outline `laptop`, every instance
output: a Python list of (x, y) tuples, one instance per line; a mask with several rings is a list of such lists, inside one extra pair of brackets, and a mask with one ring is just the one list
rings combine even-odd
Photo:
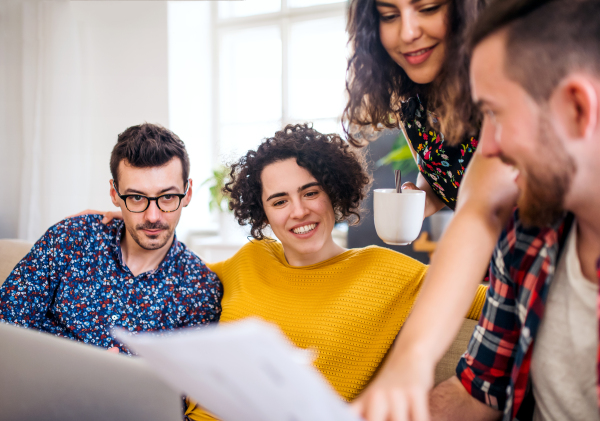
[(0, 420), (42, 420), (46, 421), (115, 420), (141, 421), (158, 420), (182, 420), (182, 396), (159, 378), (138, 358), (112, 354), (103, 349), (32, 330), (0, 322)]

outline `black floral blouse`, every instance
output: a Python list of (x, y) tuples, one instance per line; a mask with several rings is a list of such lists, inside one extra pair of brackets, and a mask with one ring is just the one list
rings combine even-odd
[[(444, 141), (444, 135), (435, 131), (428, 122), (428, 113), (418, 97), (412, 97), (401, 105), (404, 116), (404, 123), (408, 139), (418, 156), (417, 164), (420, 172), (430, 185), (438, 197), (450, 208), (454, 211), (459, 187), (466, 167), (476, 149), (478, 141), (473, 137), (456, 146), (447, 145)], [(433, 123), (437, 121), (432, 114)]]

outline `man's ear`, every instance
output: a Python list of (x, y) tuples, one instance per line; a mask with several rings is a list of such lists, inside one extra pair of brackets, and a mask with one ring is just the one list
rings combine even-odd
[(120, 207), (118, 200), (117, 192), (115, 191), (113, 183), (113, 182), (112, 178), (109, 182), (110, 186), (110, 195), (112, 202), (116, 207)]
[(192, 196), (192, 191), (193, 181), (192, 179), (188, 179), (188, 187), (187, 194), (182, 201), (182, 205), (186, 208), (189, 204), (191, 200)]
[(550, 101), (551, 114), (559, 133), (569, 139), (578, 140), (589, 139), (598, 128), (598, 123), (599, 103), (598, 92), (587, 76), (582, 74), (576, 74), (568, 77), (560, 83), (551, 96)]

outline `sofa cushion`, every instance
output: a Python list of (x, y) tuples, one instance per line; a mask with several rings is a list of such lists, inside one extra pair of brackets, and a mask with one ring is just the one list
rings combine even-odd
[(5, 281), (19, 261), (28, 253), (32, 246), (32, 243), (20, 240), (12, 239), (0, 239), (0, 285)]
[(434, 378), (434, 384), (436, 385), (449, 378), (455, 375), (456, 366), (463, 353), (467, 350), (467, 347), (475, 327), (478, 323), (478, 321), (469, 319), (465, 319), (455, 339), (446, 353), (436, 367)]

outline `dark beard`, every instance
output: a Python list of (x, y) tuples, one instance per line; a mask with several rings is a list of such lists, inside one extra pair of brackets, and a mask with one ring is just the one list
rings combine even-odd
[(540, 118), (537, 142), (541, 149), (539, 155), (541, 159), (531, 165), (527, 172), (526, 188), (518, 202), (520, 219), (527, 226), (545, 227), (551, 225), (564, 215), (564, 200), (570, 186), (576, 170), (574, 160), (567, 153), (547, 118), (543, 116)]
[[(169, 225), (157, 223), (145, 223), (134, 226), (136, 227), (130, 229), (127, 225), (126, 227), (129, 233), (135, 242), (142, 248), (146, 250), (154, 250), (159, 249), (166, 245), (173, 233), (174, 229), (169, 227)], [(155, 244), (150, 245), (144, 244), (138, 234), (138, 230), (142, 230), (143, 229), (162, 229), (166, 230), (166, 235), (163, 240)], [(149, 240), (154, 240), (158, 239), (158, 235), (156, 238), (148, 237)]]

